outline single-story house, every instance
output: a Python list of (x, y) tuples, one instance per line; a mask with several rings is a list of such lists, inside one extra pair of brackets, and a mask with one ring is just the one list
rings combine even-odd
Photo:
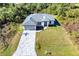
[(39, 30), (44, 29), (44, 28), (49, 26), (50, 25), (54, 25), (55, 20), (51, 15), (47, 14), (32, 14), (28, 16), (27, 16), (24, 22), (23, 23), (24, 29), (27, 30)]

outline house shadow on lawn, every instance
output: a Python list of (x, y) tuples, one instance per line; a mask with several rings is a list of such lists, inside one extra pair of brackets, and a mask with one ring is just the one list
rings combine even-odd
[(62, 26), (61, 25), (58, 21), (56, 18), (53, 25), (49, 25), (49, 27), (55, 26), (54, 27), (58, 26)]

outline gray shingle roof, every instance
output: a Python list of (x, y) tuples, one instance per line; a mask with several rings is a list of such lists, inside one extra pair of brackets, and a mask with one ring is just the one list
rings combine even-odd
[(46, 14), (35, 14), (37, 15), (33, 15), (30, 19), (36, 22), (48, 21), (51, 20), (47, 18)]
[(37, 24), (29, 19), (35, 14), (30, 14), (32, 15), (27, 16), (23, 23), (23, 25), (35, 25)]
[(25, 23), (23, 24), (28, 25), (36, 25), (36, 22), (34, 22), (30, 20)]
[(24, 22), (23, 21), (23, 25), (36, 25), (37, 21), (38, 22), (46, 21), (55, 20), (51, 15), (47, 14), (32, 14), (28, 16), (27, 16)]

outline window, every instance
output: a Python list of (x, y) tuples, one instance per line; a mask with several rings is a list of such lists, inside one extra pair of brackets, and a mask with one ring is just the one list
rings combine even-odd
[(37, 25), (41, 25), (41, 22), (38, 22)]
[(54, 23), (54, 21), (51, 21), (52, 26)]

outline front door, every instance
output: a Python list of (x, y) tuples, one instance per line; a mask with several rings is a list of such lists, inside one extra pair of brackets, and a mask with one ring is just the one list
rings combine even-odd
[(44, 25), (45, 26), (47, 26), (47, 22), (45, 20)]

